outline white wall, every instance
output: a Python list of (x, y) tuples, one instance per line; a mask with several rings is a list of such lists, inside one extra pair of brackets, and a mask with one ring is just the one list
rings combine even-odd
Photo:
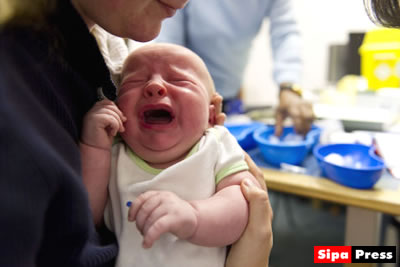
[[(293, 0), (300, 30), (303, 38), (303, 51), (304, 65), (302, 85), (304, 89), (320, 89), (326, 86), (328, 59), (328, 52), (329, 44), (344, 44), (348, 42), (348, 32), (362, 32), (375, 27), (366, 14), (362, 0)], [(245, 75), (244, 88), (244, 100), (247, 105), (270, 105), (276, 104), (277, 98), (277, 90), (276, 86), (272, 80), (271, 68), (272, 68), (270, 49), (268, 45), (268, 22), (266, 22), (260, 32), (253, 44), (252, 52)]]

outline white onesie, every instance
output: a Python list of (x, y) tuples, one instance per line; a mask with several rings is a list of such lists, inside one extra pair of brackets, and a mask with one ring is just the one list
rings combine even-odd
[(167, 190), (173, 192), (183, 199), (189, 200), (207, 199), (215, 193), (216, 184), (228, 175), (248, 169), (243, 152), (236, 140), (224, 126), (216, 126), (207, 130), (205, 134), (193, 148), (187, 157), (180, 162), (165, 169), (156, 169), (151, 167), (136, 155), (122, 142), (115, 144), (113, 150), (111, 176), (109, 186), (109, 201), (105, 213), (106, 226), (116, 234), (119, 245), (119, 252), (116, 267), (223, 267), (225, 262), (226, 247), (206, 247), (195, 245), (185, 240), (181, 240), (169, 233), (163, 234), (153, 245), (150, 249), (142, 248), (142, 237), (135, 224), (127, 220), (128, 211), (127, 202), (132, 201), (140, 194), (149, 190)]

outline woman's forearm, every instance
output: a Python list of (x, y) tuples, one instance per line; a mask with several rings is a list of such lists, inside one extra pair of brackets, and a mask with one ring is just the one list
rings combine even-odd
[(249, 219), (248, 224), (240, 239), (232, 246), (227, 259), (225, 267), (240, 267), (244, 266), (261, 267), (269, 267), (269, 258), (273, 243), (272, 222), (273, 214), (267, 191), (261, 189), (247, 180), (244, 180), (241, 185), (242, 192), (249, 203)]

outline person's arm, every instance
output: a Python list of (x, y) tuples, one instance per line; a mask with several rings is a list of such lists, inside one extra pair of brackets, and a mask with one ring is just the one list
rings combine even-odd
[(227, 258), (225, 267), (241, 267), (245, 266), (258, 267), (269, 267), (269, 258), (273, 243), (272, 222), (273, 214), (267, 191), (260, 188), (249, 180), (245, 179), (241, 185), (242, 192), (249, 203), (249, 220), (245, 230), (240, 239), (232, 246)]
[(278, 85), (287, 82), (297, 84), (301, 81), (302, 63), (302, 53), (301, 48), (302, 42), (296, 19), (296, 16), (294, 12), (293, 0), (271, 0), (271, 7), (268, 14), (264, 14), (270, 19), (270, 40), (274, 64), (273, 73), (274, 79)]
[(289, 117), (293, 120), (294, 127), (299, 134), (306, 134), (309, 130), (314, 117), (312, 107), (310, 103), (304, 100), (300, 94), (294, 90), (287, 89), (291, 86), (297, 87), (301, 80), (302, 66), (302, 57), (301, 46), (302, 42), (295, 15), (293, 8), (293, 0), (274, 0), (269, 14), (265, 14), (270, 17), (270, 41), (273, 54), (274, 63), (274, 67), (273, 71), (274, 79), (279, 87), (280, 91), (279, 96), (279, 104), (276, 110), (275, 119), (276, 119), (275, 128), (275, 135), (280, 136), (282, 132), (284, 120)]
[[(3, 216), (0, 221), (0, 239), (7, 242), (0, 249), (0, 265), (9, 267), (26, 266), (81, 266), (81, 260), (94, 259), (96, 255), (101, 257), (103, 263), (115, 257), (116, 251), (114, 244), (106, 248), (101, 247), (89, 221), (90, 213), (80, 171), (80, 161), (77, 128), (79, 112), (83, 107), (71, 107), (67, 104), (78, 91), (86, 87), (76, 87), (69, 93), (61, 84), (79, 84), (77, 83), (65, 83), (69, 76), (64, 76), (65, 65), (50, 64), (45, 54), (47, 47), (38, 50), (39, 44), (44, 45), (41, 41), (32, 37), (30, 31), (25, 43), (20, 41), (21, 31), (10, 35), (0, 35), (0, 147), (0, 211)], [(57, 74), (49, 80), (49, 74)], [(24, 48), (32, 46), (32, 50)]]
[(261, 267), (269, 267), (269, 257), (273, 242), (272, 227), (272, 223), (273, 213), (270, 202), (263, 173), (257, 166), (248, 154), (245, 152), (245, 159), (250, 171), (256, 179), (258, 184), (252, 182), (247, 179), (243, 180), (241, 184), (241, 189), (246, 199), (249, 203), (249, 214), (248, 223), (243, 233), (238, 241), (233, 244), (229, 252), (225, 266), (226, 267), (240, 267), (244, 266)]
[(247, 171), (243, 171), (231, 175), (223, 179), (217, 186), (217, 193), (212, 197), (206, 200), (192, 201), (191, 204), (197, 209), (199, 221), (195, 234), (188, 240), (194, 243), (205, 246), (223, 246), (231, 244), (239, 239), (246, 226), (248, 218), (248, 205), (241, 191), (240, 186), (241, 180), (248, 179), (254, 183), (258, 183), (251, 173)]
[(201, 216), (201, 220), (195, 234), (191, 237), (190, 241), (197, 244), (209, 246), (221, 246), (233, 243), (239, 238), (244, 229), (247, 222), (248, 215), (247, 204), (240, 189), (240, 182), (246, 178), (252, 179), (255, 184), (257, 181), (249, 171), (245, 161), (243, 151), (232, 134), (224, 127), (216, 126), (210, 129), (218, 141), (213, 151), (218, 154), (215, 168), (217, 185), (215, 195), (207, 200), (195, 201), (191, 202)]
[(95, 224), (98, 225), (102, 222), (104, 211), (106, 205), (108, 192), (108, 180), (110, 170), (111, 158), (111, 150), (100, 149), (87, 145), (83, 143), (80, 143), (80, 148), (82, 163), (82, 171), (83, 181), (88, 192), (90, 206), (92, 211), (93, 219)]
[(87, 114), (84, 119), (80, 145), (83, 181), (88, 191), (90, 204), (92, 211), (94, 221), (96, 225), (102, 222), (103, 215), (107, 200), (107, 191), (109, 179), (111, 163), (111, 151), (113, 139), (118, 132), (124, 131), (123, 122), (125, 118), (122, 113), (112, 101), (108, 100), (102, 100), (95, 105)]
[[(19, 72), (11, 71), (13, 66), (8, 66), (6, 55), (0, 64), (0, 115), (0, 142), (1, 146), (0, 155), (0, 211), (2, 215), (0, 222), (0, 238), (5, 242), (0, 250), (1, 266), (36, 266), (45, 231), (44, 226), (46, 218), (46, 213), (52, 198), (56, 195), (53, 189), (58, 189), (55, 184), (57, 180), (49, 176), (50, 170), (54, 170), (52, 166), (46, 167), (48, 163), (54, 163), (54, 155), (58, 156), (53, 144), (47, 138), (49, 133), (53, 134), (58, 133), (52, 121), (47, 119), (49, 115), (43, 112), (44, 108), (37, 104), (38, 100), (33, 94), (32, 87), (26, 83)], [(4, 55), (1, 50), (0, 56)]]
[(186, 201), (181, 199), (172, 192), (164, 191), (148, 191), (140, 195), (135, 199), (130, 208), (128, 218), (131, 221), (136, 221), (136, 225), (143, 236), (143, 247), (148, 248), (164, 233), (169, 232), (181, 239), (187, 240), (192, 243), (204, 246), (225, 246), (233, 243), (239, 238), (247, 223), (248, 213), (247, 203), (240, 189), (240, 183), (244, 178), (252, 179), (253, 183), (257, 183), (254, 177), (248, 171), (243, 171), (226, 177), (217, 185), (217, 191), (212, 197), (202, 200)]
[[(240, 239), (233, 244), (228, 255), (225, 267), (240, 267), (244, 266), (261, 267), (269, 267), (269, 258), (273, 243), (272, 223), (273, 213), (269, 198), (263, 173), (260, 169), (245, 151), (245, 160), (249, 168), (250, 173), (254, 176), (258, 183), (257, 185), (246, 179), (241, 182), (241, 189), (246, 199), (249, 203), (249, 214), (248, 223)], [(216, 112), (216, 124), (223, 125), (226, 116), (221, 111), (222, 97), (217, 94), (213, 97), (213, 102)]]

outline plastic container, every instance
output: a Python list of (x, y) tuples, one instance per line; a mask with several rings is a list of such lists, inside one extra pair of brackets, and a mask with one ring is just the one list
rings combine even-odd
[(374, 153), (374, 148), (372, 147), (360, 144), (326, 144), (324, 145), (319, 145), (314, 148), (313, 153), (318, 162), (322, 175), (340, 184), (350, 187), (360, 189), (371, 189), (380, 178), (385, 167), (383, 160)]
[(400, 87), (400, 29), (379, 28), (367, 32), (359, 51), (361, 58), (361, 75), (367, 79), (369, 90), (377, 90), (386, 87), (393, 87), (395, 88)]
[(282, 135), (280, 138), (281, 142), (275, 142), (271, 141), (271, 136), (275, 135), (274, 134), (274, 127), (259, 127), (253, 134), (254, 139), (258, 146), (265, 161), (271, 165), (279, 167), (281, 163), (285, 163), (293, 165), (300, 165), (304, 160), (313, 146), (318, 142), (319, 135), (320, 133), (320, 129), (316, 127), (307, 134), (303, 140), (296, 142), (282, 142), (289, 134), (295, 134), (294, 127), (284, 127)]
[(313, 125), (312, 126), (309, 133), (308, 132), (308, 136), (314, 140), (310, 151), (312, 151), (312, 150), (319, 142), (322, 131), (322, 129), (320, 127)]
[(260, 122), (250, 122), (248, 123), (226, 123), (225, 126), (230, 132), (237, 140), (241, 147), (245, 150), (249, 150), (255, 148), (257, 145), (254, 139), (253, 138), (253, 132), (258, 128), (263, 126), (264, 124)]

